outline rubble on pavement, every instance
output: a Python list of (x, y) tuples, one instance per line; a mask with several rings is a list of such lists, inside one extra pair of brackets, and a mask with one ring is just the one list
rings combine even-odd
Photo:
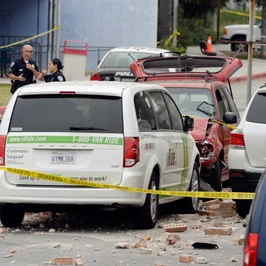
[[(244, 243), (244, 228), (241, 227), (242, 219), (237, 215), (236, 210), (235, 202), (230, 200), (220, 200), (216, 199), (203, 202), (201, 204), (199, 212), (195, 214), (172, 214), (161, 217), (154, 229), (145, 231), (129, 230), (121, 239), (117, 238), (112, 248), (111, 254), (123, 252), (128, 253), (136, 252), (142, 256), (158, 256), (158, 260), (152, 263), (156, 266), (169, 266), (159, 258), (171, 257), (175, 257), (178, 264), (201, 264), (216, 265), (216, 258), (221, 256), (223, 252), (223, 245), (230, 246), (237, 249), (241, 252), (241, 247)], [(55, 234), (68, 231), (74, 227), (76, 220), (70, 220), (64, 215), (53, 215), (50, 213), (39, 213), (35, 214), (27, 214), (23, 225), (20, 229), (0, 228), (0, 234), (4, 235), (22, 233), (28, 229), (36, 238), (44, 232), (48, 234)], [(51, 264), (54, 265), (86, 265), (86, 257), (77, 258), (75, 254), (68, 254), (71, 256), (66, 258), (60, 257), (51, 258)], [(91, 233), (96, 234), (103, 232), (112, 239), (113, 232), (110, 233), (103, 225), (93, 226)], [(60, 243), (60, 237), (56, 242), (50, 243), (50, 248), (62, 250), (66, 249), (66, 243)], [(17, 254), (17, 250), (11, 247), (1, 258), (16, 258)], [(230, 254), (227, 259), (228, 263), (239, 262), (239, 257), (235, 254)], [(210, 247), (217, 245), (217, 249), (207, 250), (208, 243)], [(117, 234), (121, 235), (121, 226), (118, 225)], [(93, 252), (102, 252), (101, 249), (94, 247)], [(198, 248), (193, 247), (193, 243), (201, 243), (203, 246), (197, 245)], [(78, 239), (76, 236), (73, 241)], [(206, 244), (204, 249), (204, 242)]]

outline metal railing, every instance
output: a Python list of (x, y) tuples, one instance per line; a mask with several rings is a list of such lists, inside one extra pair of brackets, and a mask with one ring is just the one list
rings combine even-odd
[[(32, 46), (34, 50), (33, 61), (34, 59), (41, 70), (47, 68), (47, 63), (49, 59), (50, 55), (48, 55), (48, 51), (49, 51), (48, 47), (46, 43), (47, 41), (45, 37), (41, 37), (34, 40), (23, 43), (16, 44), (12, 46), (2, 49), (0, 49), (0, 77), (8, 76), (8, 73), (12, 62), (21, 57), (21, 52), (23, 44), (28, 44)], [(87, 67), (87, 71), (91, 71), (96, 68), (99, 62), (107, 52), (113, 48), (113, 46), (88, 46)], [(3, 46), (22, 41), (30, 37), (31, 36), (4, 36), (0, 35), (0, 46)], [(63, 46), (60, 46), (60, 58), (63, 58)], [(71, 46), (71, 48), (77, 48), (79, 47)]]

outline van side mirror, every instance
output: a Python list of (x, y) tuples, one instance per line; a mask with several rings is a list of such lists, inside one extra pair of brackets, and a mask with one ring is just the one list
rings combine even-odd
[(185, 131), (192, 131), (194, 127), (194, 118), (193, 118), (189, 116), (183, 116), (184, 122)]
[(226, 112), (223, 116), (223, 122), (227, 124), (233, 124), (237, 123), (237, 117), (235, 113), (231, 112)]

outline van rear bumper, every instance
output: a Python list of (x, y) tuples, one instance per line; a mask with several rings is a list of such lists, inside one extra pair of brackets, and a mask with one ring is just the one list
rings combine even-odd
[[(111, 205), (116, 204), (136, 207), (141, 206), (144, 204), (146, 198), (146, 194), (142, 193), (124, 191), (117, 189), (96, 188), (72, 186), (52, 185), (54, 186), (14, 185), (10, 184), (6, 179), (4, 173), (0, 170), (0, 204), (3, 203), (42, 204), (55, 204), (98, 205)], [(144, 180), (143, 176), (127, 176), (128, 177), (122, 179), (120, 186), (133, 187), (143, 187)]]

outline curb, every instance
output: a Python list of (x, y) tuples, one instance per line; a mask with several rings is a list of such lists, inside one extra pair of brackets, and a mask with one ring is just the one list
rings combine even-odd
[[(249, 78), (248, 77), (247, 75), (242, 75), (244, 76), (235, 77), (231, 78), (230, 81), (231, 83), (242, 82), (240, 81), (245, 81)], [(265, 78), (266, 76), (266, 72), (262, 72), (262, 73), (253, 74), (252, 76), (252, 80), (263, 78)]]

